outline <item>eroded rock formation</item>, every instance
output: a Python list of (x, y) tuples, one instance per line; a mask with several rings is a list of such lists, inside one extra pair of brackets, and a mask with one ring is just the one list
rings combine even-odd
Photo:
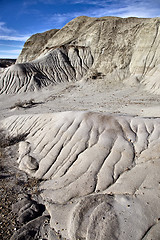
[(98, 240), (103, 239), (132, 239), (136, 240), (145, 239), (159, 239), (160, 235), (159, 229), (160, 205), (159, 187), (160, 179), (159, 171), (160, 167), (159, 159), (160, 135), (160, 118), (151, 119), (135, 117), (113, 116), (113, 115), (88, 112), (64, 112), (41, 115), (29, 115), (13, 116), (1, 121), (2, 128), (6, 130), (10, 138), (14, 138), (18, 135), (25, 135), (26, 139), (19, 144), (19, 157), (18, 161), (20, 169), (37, 178), (44, 180), (40, 187), (41, 193), (47, 209), (51, 217), (50, 225), (65, 238), (71, 240), (83, 239), (90, 240), (94, 238)]
[(144, 85), (148, 91), (159, 94), (160, 84), (159, 76), (160, 62), (160, 53), (159, 40), (160, 42), (159, 28), (160, 18), (147, 19), (129, 18), (124, 19), (116, 17), (91, 18), (82, 16), (75, 19), (68, 23), (61, 30), (52, 30), (42, 34), (34, 35), (26, 42), (22, 51), (17, 61), (17, 65), (7, 69), (5, 73), (1, 74), (0, 85), (1, 93), (9, 93), (33, 90), (51, 84), (67, 81), (76, 81), (85, 78), (91, 78), (94, 71), (103, 76), (106, 83), (121, 81), (131, 85), (140, 84)]
[(1, 77), (1, 81), (0, 84), (1, 88), (0, 93), (15, 93), (38, 90), (43, 87), (57, 83), (74, 81), (79, 80), (85, 75), (88, 69), (92, 66), (93, 62), (93, 58), (89, 46), (88, 48), (78, 47), (61, 47), (56, 49), (49, 53), (45, 56), (34, 61), (21, 64), (16, 64), (11, 67), (6, 69), (6, 70)]

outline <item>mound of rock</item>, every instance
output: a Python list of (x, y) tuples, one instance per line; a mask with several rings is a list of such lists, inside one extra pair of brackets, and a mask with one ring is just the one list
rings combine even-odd
[(57, 83), (75, 81), (80, 80), (86, 73), (93, 63), (93, 58), (91, 52), (89, 48), (75, 47), (77, 48), (71, 47), (61, 47), (56, 49), (49, 53), (45, 56), (31, 62), (20, 64), (16, 64), (7, 69), (1, 76), (0, 87), (0, 94), (5, 93), (17, 93), (37, 90)]
[(71, 240), (84, 239), (88, 240), (95, 239), (112, 239), (127, 240), (153, 239), (158, 240), (160, 236), (159, 226), (160, 212), (159, 190), (160, 180), (159, 169), (160, 171), (160, 156), (159, 152), (160, 142), (160, 118), (154, 119), (135, 117), (120, 116), (88, 112), (60, 112), (62, 113), (12, 116), (1, 121), (1, 125), (11, 139), (21, 135), (26, 136), (19, 144), (19, 159), (18, 157), (19, 168), (32, 176), (43, 180), (40, 186), (41, 195), (45, 205), (51, 217), (50, 226), (64, 238)]

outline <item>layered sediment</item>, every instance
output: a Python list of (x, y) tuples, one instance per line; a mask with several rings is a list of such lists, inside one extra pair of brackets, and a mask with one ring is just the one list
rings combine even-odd
[(20, 56), (18, 57), (16, 65), (9, 68), (0, 76), (0, 85), (1, 93), (8, 93), (30, 91), (66, 81), (78, 81), (82, 79), (92, 78), (99, 76), (103, 76), (104, 80), (108, 84), (115, 82), (123, 82), (130, 85), (144, 85), (147, 90), (154, 93), (159, 94), (159, 87), (160, 83), (159, 78), (160, 55), (159, 46), (160, 37), (159, 32), (159, 28), (160, 18), (149, 19), (129, 18), (124, 19), (116, 17), (91, 18), (82, 16), (75, 19), (67, 24), (60, 30), (52, 30), (41, 34), (33, 35), (25, 44)]

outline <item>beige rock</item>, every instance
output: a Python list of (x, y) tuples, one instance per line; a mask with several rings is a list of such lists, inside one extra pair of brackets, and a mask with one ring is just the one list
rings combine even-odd
[[(61, 82), (72, 81), (76, 81), (81, 79), (96, 78), (100, 75), (108, 85), (111, 82), (123, 82), (130, 85), (144, 85), (149, 92), (159, 94), (159, 75), (160, 57), (159, 40), (160, 42), (159, 28), (160, 18), (146, 19), (109, 17), (93, 18), (83, 16), (75, 19), (68, 23), (61, 30), (53, 30), (32, 36), (25, 44), (23, 49), (17, 61), (18, 65), (10, 68), (1, 74), (0, 85), (1, 93), (9, 93), (34, 90)], [(18, 87), (13, 87), (13, 85)]]
[(41, 193), (51, 217), (51, 226), (65, 238), (72, 240), (82, 239), (91, 240), (95, 235), (97, 240), (102, 239), (133, 239), (135, 240), (153, 238), (159, 235), (158, 224), (160, 213), (159, 189), (160, 177), (159, 173), (160, 165), (160, 156), (159, 152), (160, 142), (160, 118), (153, 119), (147, 118), (121, 116), (108, 114), (104, 114), (89, 112), (62, 112), (49, 114), (29, 115), (12, 116), (1, 121), (1, 125), (8, 133), (10, 137), (15, 137), (18, 135), (27, 135), (26, 140), (19, 145), (20, 161), (18, 160), (20, 169), (28, 173), (32, 176), (44, 180), (40, 187)]
[(53, 29), (42, 33), (38, 33), (33, 35), (26, 41), (24, 45), (21, 53), (16, 62), (18, 63), (31, 61), (35, 59), (35, 55), (36, 57), (36, 58), (42, 53), (42, 49), (43, 45), (45, 45), (49, 40), (51, 38), (55, 35), (58, 30), (59, 29)]

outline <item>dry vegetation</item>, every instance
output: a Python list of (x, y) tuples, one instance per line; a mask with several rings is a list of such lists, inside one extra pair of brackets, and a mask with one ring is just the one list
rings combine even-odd
[(13, 234), (21, 225), (17, 221), (15, 216), (12, 211), (12, 204), (16, 202), (18, 198), (18, 194), (25, 193), (30, 193), (33, 195), (38, 195), (38, 187), (39, 181), (36, 179), (30, 178), (22, 171), (18, 170), (17, 165), (15, 159), (16, 159), (17, 145), (18, 142), (24, 140), (25, 136), (19, 136), (15, 138), (5, 137), (4, 131), (0, 131), (0, 239), (5, 240), (10, 239)]
[(38, 103), (35, 103), (34, 99), (31, 99), (27, 101), (22, 101), (20, 100), (14, 104), (14, 105), (10, 107), (10, 109), (19, 108), (30, 108), (37, 104)]

